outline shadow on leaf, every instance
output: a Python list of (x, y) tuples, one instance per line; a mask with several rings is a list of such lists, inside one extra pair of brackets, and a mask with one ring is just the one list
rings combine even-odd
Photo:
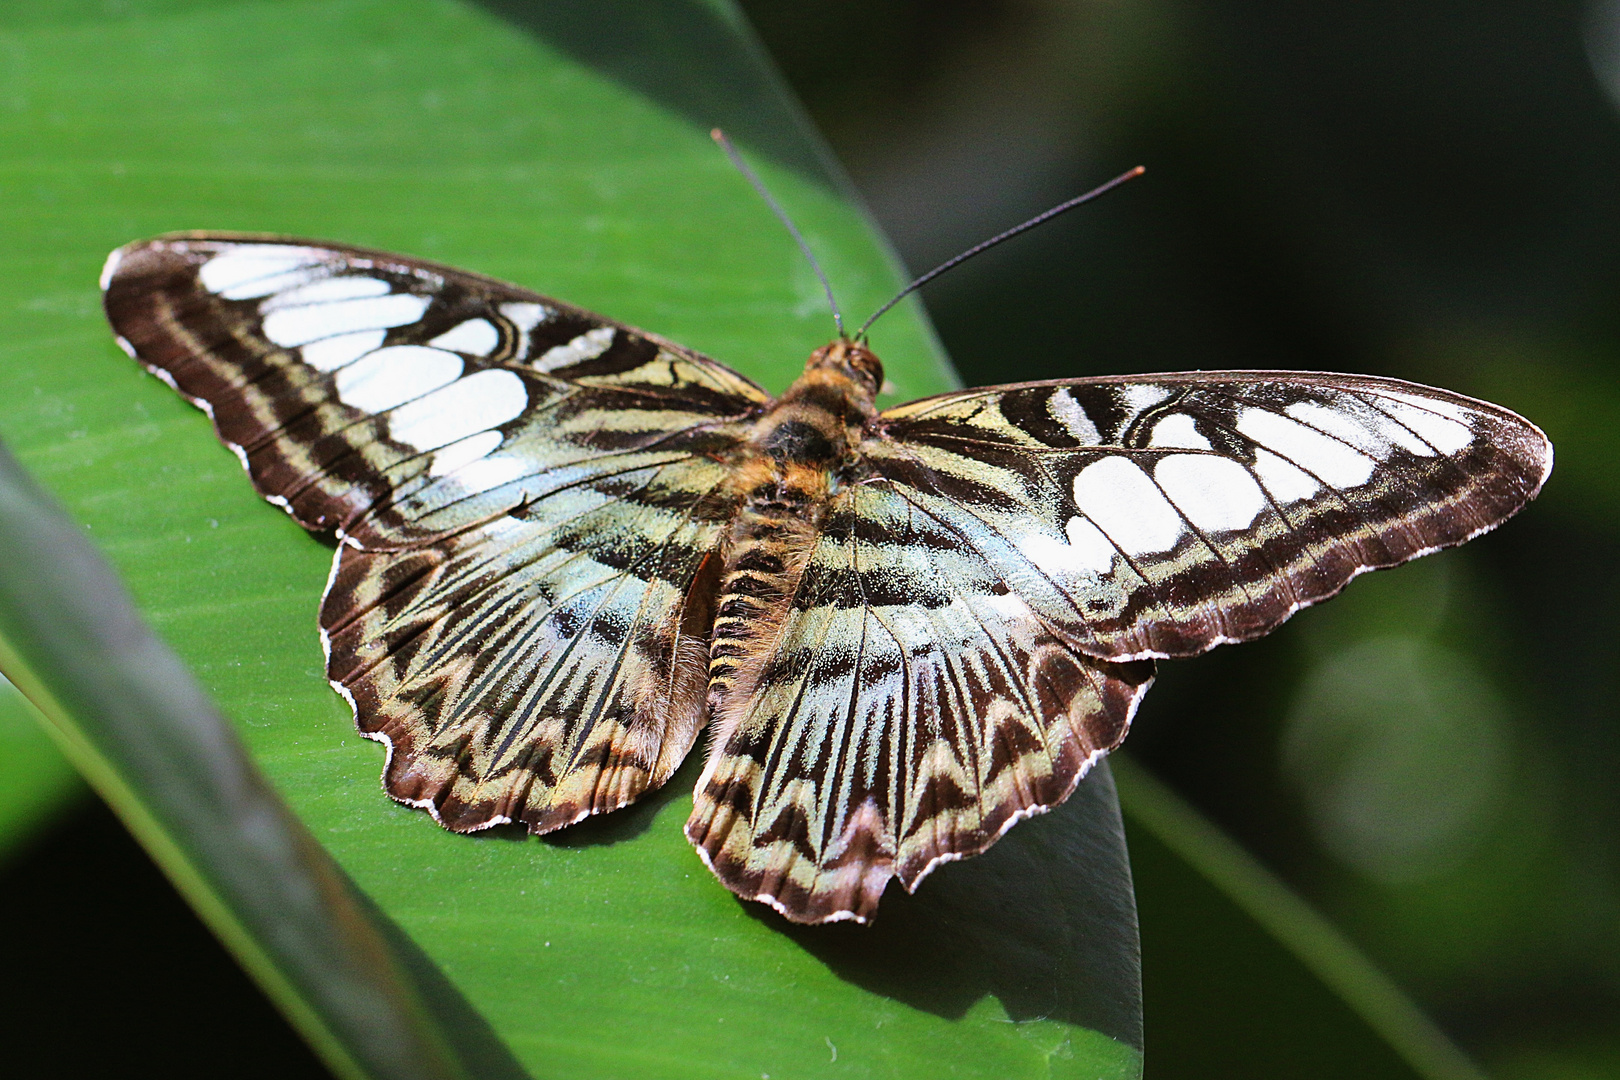
[(486, 1018), (469, 1002), (418, 944), (380, 907), (350, 880), (349, 885), (360, 906), (388, 944), (413, 981), (422, 1001), (437, 1020), (439, 1028), (470, 1076), (486, 1080), (530, 1080), (530, 1075), (494, 1031)]
[(794, 926), (760, 904), (746, 903), (749, 914), (783, 932), (847, 982), (938, 1015), (957, 1019), (986, 994), (994, 995), (1014, 1021), (1051, 1019), (1092, 1029), (1141, 1049), (1140, 968), (1134, 899), (1111, 775), (1103, 763), (1081, 784), (1067, 803), (1051, 813), (1019, 824), (985, 855), (938, 868), (913, 895), (892, 884), (872, 925)]
[[(794, 106), (746, 25), (733, 24), (718, 5), (692, 0), (650, 4), (629, 0), (548, 0), (543, 4), (520, 0), (476, 0), (483, 7), (563, 53), (692, 121), (704, 130), (721, 126), (737, 141), (766, 154), (805, 177), (836, 190), (843, 186), (818, 150), (820, 139)], [(692, 70), (705, 70), (706, 78), (692, 79)]]

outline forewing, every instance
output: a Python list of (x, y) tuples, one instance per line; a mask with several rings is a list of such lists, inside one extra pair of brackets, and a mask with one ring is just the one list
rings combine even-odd
[(1019, 819), (1062, 802), (1095, 759), (1122, 740), (1138, 700), (1152, 678), (1152, 662), (1111, 663), (1086, 656), (1046, 629), (982, 554), (959, 543), (954, 531), (893, 483), (847, 487), (831, 504), (779, 635), (761, 646), (716, 711), (714, 741), (686, 832), (718, 877), (737, 894), (771, 904), (796, 922), (870, 918), (890, 876), (912, 890), (937, 864), (983, 851)]
[(540, 830), (623, 804), (673, 772), (704, 720), (702, 656), (713, 575), (701, 572), (729, 515), (718, 456), (737, 443), (737, 426), (769, 400), (753, 383), (688, 350), (511, 285), (396, 255), (289, 239), (195, 233), (129, 245), (110, 257), (104, 283), (108, 316), (131, 354), (207, 412), (263, 494), (312, 530), (334, 532), (342, 541), (321, 617), (331, 679), (353, 700), (361, 730), (392, 745), (384, 783), (394, 797), (431, 808), (450, 827), (464, 830), (520, 818)]
[(1225, 372), (1027, 384), (947, 394), (886, 411), (862, 449), (873, 476), (898, 485), (960, 542), (981, 554), (1046, 627), (1090, 655), (1111, 659), (1186, 655), (1268, 633), (1296, 610), (1335, 594), (1355, 575), (1462, 542), (1504, 521), (1536, 494), (1551, 469), (1552, 447), (1537, 428), (1508, 410), (1441, 390), (1376, 377), (1280, 372)]
[(406, 547), (441, 536), (593, 475), (601, 458), (634, 453), (681, 455), (735, 442), (722, 428), (769, 402), (758, 386), (706, 358), (663, 340), (509, 284), (407, 257), (310, 241), (189, 233), (133, 244), (112, 253), (104, 277), (106, 311), (122, 342), (143, 364), (210, 414), (221, 438), (239, 454), (259, 490), (311, 530), (336, 530), (367, 548)]

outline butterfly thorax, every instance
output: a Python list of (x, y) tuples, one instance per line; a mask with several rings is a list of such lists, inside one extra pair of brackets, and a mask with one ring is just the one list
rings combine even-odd
[(749, 442), (760, 455), (784, 465), (806, 464), (836, 471), (845, 464), (850, 451), (875, 415), (873, 402), (883, 377), (881, 362), (863, 346), (840, 340), (816, 350), (807, 362), (805, 371), (757, 422)]
[(749, 683), (788, 614), (788, 604), (805, 566), (829, 500), (859, 469), (857, 446), (877, 412), (873, 403), (883, 377), (881, 362), (863, 346), (840, 340), (814, 351), (801, 377), (756, 421), (734, 477), (737, 511), (722, 549), (723, 568), (710, 646), (710, 709), (717, 714), (733, 689)]

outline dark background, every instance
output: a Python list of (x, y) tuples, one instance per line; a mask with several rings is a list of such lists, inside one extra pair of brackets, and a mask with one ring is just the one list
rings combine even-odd
[[(927, 289), (928, 308), (966, 383), (1186, 368), (1276, 367), (1380, 373), (1435, 383), (1512, 406), (1545, 427), (1557, 445), (1558, 465), (1544, 498), (1497, 535), (1369, 580), (1263, 642), (1165, 666), (1127, 746), (1343, 928), (1495, 1076), (1620, 1077), (1620, 725), (1616, 725), (1617, 443), (1613, 411), (1620, 395), (1620, 7), (1526, 0), (1293, 4), (1232, 0), (1007, 0), (978, 3), (752, 0), (743, 4), (908, 263), (918, 273), (981, 238), (1139, 163), (1149, 172), (1116, 194), (983, 256)], [(1156, 1017), (1149, 955), (1149, 1076)]]
[[(1559, 463), (1544, 498), (1499, 533), (1465, 548), (1356, 583), (1344, 597), (1260, 643), (1165, 667), (1128, 748), (1330, 916), (1494, 1076), (1540, 1080), (1620, 1076), (1620, 733), (1615, 717), (1616, 647), (1607, 623), (1618, 595), (1620, 369), (1620, 7), (1531, 0), (1333, 5), (1184, 0), (748, 0), (742, 5), (906, 260), (918, 272), (992, 233), (1138, 163), (1149, 172), (1120, 193), (976, 260), (928, 289), (927, 305), (966, 383), (1186, 368), (1281, 367), (1385, 373), (1435, 383), (1512, 406), (1549, 430)], [(87, 806), (9, 861), (0, 877), (0, 915), (11, 927), (8, 968), (33, 974), (7, 998), (8, 1027), (82, 1031), (34, 1063), (16, 1046), (8, 1064), (88, 1072), (134, 1061), (164, 1062), (170, 1075), (320, 1075), (320, 1068), (206, 935), (105, 810)], [(1200, 1075), (1196, 1064), (1152, 1057), (1156, 1017), (1151, 955), (1147, 988), (1150, 1076)]]

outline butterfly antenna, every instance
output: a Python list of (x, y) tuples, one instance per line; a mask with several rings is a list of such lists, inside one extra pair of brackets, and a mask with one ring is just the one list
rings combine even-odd
[(986, 240), (961, 253), (915, 279), (865, 321), (855, 335), (854, 340), (859, 341), (865, 338), (868, 330), (875, 321), (907, 296), (928, 282), (975, 256), (1068, 211), (1097, 198), (1122, 184), (1143, 174), (1146, 167), (1138, 166), (1088, 192), (1066, 201), (1020, 224)]
[(839, 339), (847, 339), (841, 311), (835, 299), (828, 279), (807, 241), (790, 217), (745, 161), (721, 129), (713, 128), (710, 135), (783, 224), (801, 250), (822, 286), (831, 309)]

